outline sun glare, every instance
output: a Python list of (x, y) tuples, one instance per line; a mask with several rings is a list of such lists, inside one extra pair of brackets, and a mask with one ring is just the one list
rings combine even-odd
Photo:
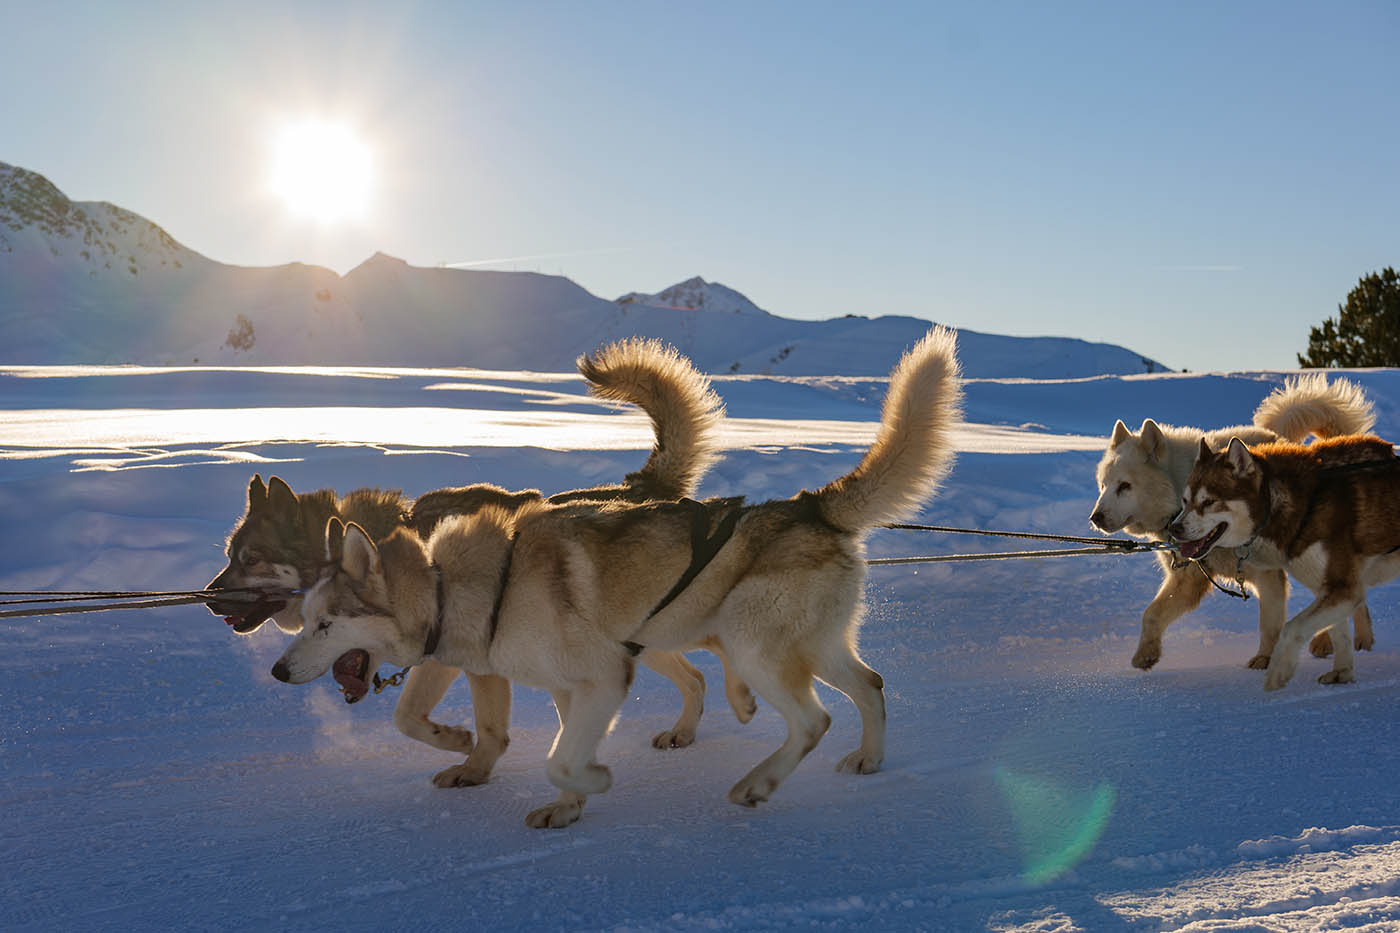
[(332, 223), (364, 217), (368, 209), (373, 181), (372, 160), (369, 148), (347, 124), (309, 119), (285, 125), (274, 137), (272, 150), (271, 189), (293, 215), (323, 223)]

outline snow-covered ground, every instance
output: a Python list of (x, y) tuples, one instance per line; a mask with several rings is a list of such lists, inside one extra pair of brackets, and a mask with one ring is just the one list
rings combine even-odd
[[(1327, 664), (1309, 658), (1286, 691), (1265, 696), (1260, 673), (1243, 668), (1256, 643), (1254, 605), (1215, 596), (1168, 631), (1163, 662), (1149, 674), (1130, 669), (1139, 613), (1156, 588), (1155, 562), (1139, 556), (873, 568), (861, 650), (887, 683), (889, 753), (881, 773), (853, 778), (832, 769), (857, 740), (857, 714), (845, 697), (823, 690), (834, 727), (769, 804), (747, 811), (725, 801), (728, 786), (781, 741), (782, 720), (765, 705), (747, 726), (728, 713), (713, 657), (693, 655), (709, 679), (709, 708), (694, 747), (662, 753), (648, 743), (679, 709), (674, 688), (645, 669), (601, 754), (616, 782), (566, 831), (527, 830), (524, 813), (553, 795), (541, 767), (557, 723), (545, 693), (516, 690), (511, 747), (488, 786), (440, 791), (427, 780), (456, 757), (403, 739), (392, 726), (392, 692), (346, 707), (330, 680), (295, 688), (268, 674), (286, 639), (271, 627), (240, 639), (201, 607), (0, 621), (1, 925), (3, 929), (568, 929), (1219, 930), (1395, 929), (1400, 922), (1400, 790), (1386, 777), (1400, 762), (1400, 602), (1393, 587), (1371, 593), (1379, 649), (1358, 656), (1358, 684), (1327, 688), (1312, 682)], [(576, 377), (458, 370), (20, 369), (0, 371), (0, 589), (192, 588), (214, 576), (252, 471), (283, 476), (297, 489), (390, 485), (412, 493), (480, 480), (553, 490), (615, 479), (641, 462), (645, 422), (587, 400)], [(1100, 440), (1117, 417), (1215, 425), (1244, 421), (1280, 376), (1250, 374), (972, 382), (956, 471), (923, 518), (963, 526), (1086, 533)], [(702, 485), (704, 495), (786, 496), (847, 471), (871, 436), (883, 385), (879, 379), (718, 379), (729, 408), (728, 452)], [(1004, 548), (1005, 544), (884, 530), (871, 539), (873, 556)], [(1400, 372), (1355, 373), (1379, 407), (1379, 434), (1400, 436)], [(454, 685), (438, 718), (470, 724), (469, 696)]]

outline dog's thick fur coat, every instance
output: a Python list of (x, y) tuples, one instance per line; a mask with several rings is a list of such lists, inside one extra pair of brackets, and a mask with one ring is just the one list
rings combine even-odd
[(1285, 624), (1268, 667), (1265, 689), (1281, 689), (1295, 672), (1302, 644), (1321, 630), (1333, 630), (1334, 668), (1319, 679), (1323, 684), (1355, 681), (1351, 641), (1345, 625), (1347, 615), (1363, 604), (1366, 588), (1400, 575), (1400, 463), (1391, 444), (1369, 435), (1322, 440), (1308, 447), (1282, 441), (1249, 447), (1239, 438), (1232, 439), (1225, 451), (1216, 452), (1203, 442), (1188, 482), (1183, 513), (1171, 528), (1183, 556), (1234, 548), (1246, 552), (1257, 566), (1286, 571), (1314, 593), (1315, 601)]
[[(509, 512), (545, 499), (536, 489), (512, 492), (486, 483), (431, 491), (411, 503), (397, 491), (357, 490), (342, 498), (329, 489), (298, 495), (275, 476), (267, 485), (256, 475), (249, 486), (247, 510), (227, 542), (228, 566), (209, 585), (209, 589), (310, 590), (324, 564), (324, 529), (331, 518), (358, 525), (376, 543), (401, 530), (426, 540), (443, 519), (491, 508)], [(692, 494), (715, 457), (714, 434), (724, 408), (707, 379), (674, 350), (654, 340), (632, 339), (605, 346), (577, 362), (595, 397), (638, 405), (651, 417), (656, 439), (647, 463), (622, 483), (575, 490), (549, 497), (549, 502), (674, 499)], [(508, 743), (510, 685), (494, 675), (467, 672), (478, 732), (434, 722), (429, 716), (461, 670), (429, 659), (410, 672), (395, 710), (395, 725), (407, 736), (444, 750), (470, 753), (465, 763), (441, 771), (433, 778), (438, 787), (483, 784)], [(675, 725), (653, 737), (656, 748), (674, 748), (692, 744), (703, 709), (705, 677), (678, 652), (647, 652), (644, 663), (673, 681), (682, 694), (682, 711)], [(740, 720), (746, 723), (756, 710), (754, 696), (740, 678), (726, 676), (726, 695)], [(210, 607), (243, 634), (256, 630), (268, 615), (264, 612), (240, 616), (246, 607), (215, 602)], [(291, 634), (302, 630), (302, 598), (272, 604), (275, 624)], [(340, 672), (349, 698), (357, 699), (365, 693), (370, 670)]]
[[(846, 772), (877, 771), (884, 757), (884, 681), (857, 656), (856, 641), (865, 581), (864, 536), (874, 526), (908, 516), (931, 494), (952, 461), (950, 432), (958, 417), (960, 392), (953, 332), (935, 327), (904, 357), (892, 375), (876, 441), (852, 472), (813, 493), (748, 507), (725, 503), (527, 505), (517, 510), (492, 509), (444, 521), (425, 547), (417, 538), (398, 532), (378, 546), (359, 527), (328, 523), (326, 556), (335, 565), (306, 598), (307, 626), (273, 668), (279, 679), (302, 684), (359, 655), (406, 665), (421, 662), (431, 639), (433, 657), (447, 664), (548, 689), (562, 722), (545, 770), (563, 795), (527, 816), (530, 826), (565, 826), (579, 818), (586, 796), (608, 790), (612, 773), (595, 760), (596, 751), (627, 695), (637, 647), (675, 651), (711, 638), (720, 642), (734, 668), (785, 717), (788, 733), (783, 745), (730, 789), (729, 800), (749, 807), (765, 800), (823, 736), (831, 720), (814, 692), (814, 677), (849, 695), (862, 716), (862, 743), (838, 764)], [(673, 600), (657, 611), (677, 581), (693, 570), (695, 532), (711, 535), (729, 519), (733, 534)], [(437, 603), (434, 566), (442, 582), (442, 603)], [(440, 619), (440, 638), (429, 638)]]
[[(1161, 425), (1148, 418), (1136, 434), (1118, 420), (1096, 472), (1100, 493), (1089, 521), (1105, 534), (1121, 531), (1154, 541), (1168, 541), (1167, 526), (1181, 509), (1182, 499), (1202, 436), (1213, 450), (1223, 449), (1236, 435), (1250, 445), (1279, 440), (1304, 441), (1310, 433), (1322, 438), (1366, 432), (1374, 424), (1374, 412), (1358, 386), (1342, 378), (1329, 381), (1320, 373), (1289, 379), (1256, 408), (1252, 426), (1234, 426), (1208, 432), (1198, 428)], [(1162, 551), (1157, 555), (1164, 581), (1142, 615), (1140, 640), (1131, 665), (1146, 671), (1161, 659), (1163, 633), (1172, 622), (1196, 608), (1211, 590), (1211, 579), (1241, 583), (1258, 596), (1259, 648), (1247, 665), (1257, 670), (1267, 667), (1287, 613), (1288, 577), (1281, 569), (1238, 560), (1233, 553), (1216, 549), (1194, 564)], [(1369, 611), (1363, 602), (1356, 607), (1357, 646), (1369, 649), (1373, 641)], [(1321, 656), (1331, 652), (1330, 642), (1325, 632), (1314, 642), (1313, 651)]]

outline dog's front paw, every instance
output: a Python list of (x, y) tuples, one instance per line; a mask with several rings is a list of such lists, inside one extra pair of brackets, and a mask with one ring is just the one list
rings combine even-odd
[(1248, 669), (1259, 670), (1267, 670), (1271, 659), (1271, 655), (1261, 654), (1257, 654), (1248, 661), (1247, 666)]
[(836, 766), (836, 770), (841, 773), (868, 774), (878, 771), (882, 763), (881, 759), (866, 754), (858, 750), (845, 756)]
[(450, 767), (439, 772), (433, 777), (432, 782), (436, 787), (443, 788), (475, 786), (485, 784), (489, 779), (489, 773), (467, 762), (463, 764)]
[(531, 828), (564, 828), (579, 820), (584, 806), (580, 803), (561, 801), (557, 801), (532, 811), (526, 817), (526, 825)]
[(1325, 630), (1316, 634), (1310, 642), (1309, 649), (1313, 656), (1319, 658), (1325, 658), (1331, 656), (1333, 652), (1333, 646), (1330, 631)]
[(689, 747), (695, 740), (695, 730), (673, 729), (658, 733), (652, 740), (653, 747), (661, 750)]
[(1140, 644), (1131, 662), (1133, 667), (1142, 670), (1149, 670), (1159, 662), (1161, 655), (1161, 646), (1160, 642)]
[(1353, 669), (1339, 671), (1334, 669), (1323, 674), (1318, 679), (1318, 684), (1335, 684), (1354, 683), (1356, 680)]
[(1291, 678), (1294, 670), (1282, 664), (1271, 663), (1264, 684), (1266, 691), (1275, 691), (1283, 688)]
[(769, 799), (779, 782), (772, 778), (757, 778), (750, 776), (742, 780), (729, 791), (728, 798), (732, 803), (751, 808)]
[(434, 724), (428, 743), (432, 746), (446, 751), (455, 752), (466, 755), (472, 751), (475, 745), (475, 740), (472, 731), (463, 727)]
[(1373, 651), (1374, 643), (1374, 635), (1365, 636), (1365, 637), (1359, 635), (1355, 638), (1354, 645), (1355, 650)]

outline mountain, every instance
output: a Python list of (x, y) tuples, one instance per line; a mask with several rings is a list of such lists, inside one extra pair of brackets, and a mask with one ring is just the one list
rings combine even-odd
[[(578, 355), (606, 341), (636, 335), (656, 337), (673, 344), (708, 372), (791, 375), (883, 375), (930, 322), (909, 316), (846, 317), (823, 321), (790, 320), (769, 314), (734, 289), (696, 277), (654, 294), (631, 293), (613, 302), (593, 295), (567, 278), (532, 273), (415, 267), (379, 252), (342, 277), (324, 268), (295, 263), (274, 267), (242, 267), (219, 263), (186, 248), (153, 222), (107, 202), (72, 202), (42, 175), (0, 162), (0, 363), (172, 363), (323, 364), (348, 363), (569, 371)], [(1058, 378), (1165, 370), (1161, 364), (1121, 347), (1067, 338), (1008, 337), (962, 330), (959, 350), (968, 376)]]

